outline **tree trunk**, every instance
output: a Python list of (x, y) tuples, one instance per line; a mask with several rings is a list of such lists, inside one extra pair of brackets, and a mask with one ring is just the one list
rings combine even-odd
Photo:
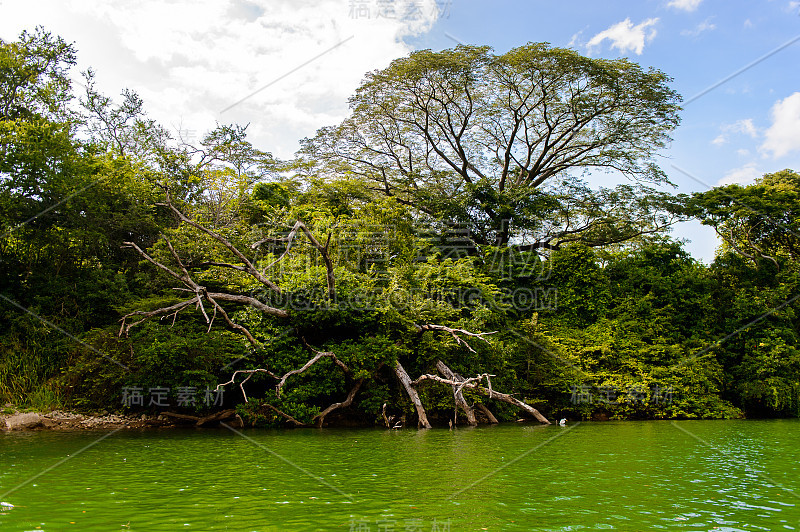
[[(456, 405), (464, 411), (469, 425), (472, 426), (477, 426), (478, 423), (473, 409), (466, 401), (460, 388), (453, 386), (452, 388)], [(436, 365), (439, 372), (447, 379), (455, 381), (463, 381), (463, 378), (455, 373), (445, 364), (440, 360), (438, 360)]]
[(397, 361), (394, 367), (394, 370), (398, 378), (403, 385), (405, 389), (416, 409), (418, 416), (418, 427), (429, 429), (431, 426), (429, 422), (424, 408), (417, 392), (413, 386), (409, 376), (399, 361)]
[(481, 403), (477, 403), (477, 407), (487, 418), (491, 424), (499, 424), (499, 422), (493, 414), (485, 405)]
[(510, 395), (494, 391), (487, 390), (481, 387), (476, 390), (490, 398), (502, 401), (513, 405), (531, 414), (540, 422), (544, 424), (551, 424), (549, 420), (541, 414), (538, 410), (518, 399)]
[(208, 423), (217, 421), (221, 421), (236, 415), (236, 409), (229, 409), (218, 412), (209, 415), (201, 418), (196, 422), (196, 426), (202, 426)]

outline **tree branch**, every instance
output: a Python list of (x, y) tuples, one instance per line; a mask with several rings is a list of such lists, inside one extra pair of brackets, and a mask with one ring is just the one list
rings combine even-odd
[[(474, 411), (466, 401), (464, 397), (460, 386), (452, 386), (455, 404), (463, 410), (466, 416), (469, 426), (475, 426), (478, 424), (475, 416)], [(444, 375), (448, 379), (457, 382), (463, 382), (464, 380), (461, 376), (452, 371), (445, 363), (438, 359), (436, 365), (438, 371)]]
[[(550, 424), (549, 420), (545, 417), (536, 409), (520, 400), (515, 398), (509, 394), (502, 393), (492, 389), (490, 378), (490, 374), (483, 374), (463, 380), (455, 380), (443, 378), (437, 375), (423, 374), (410, 384), (415, 385), (428, 380), (455, 387), (462, 388), (469, 388), (490, 398), (511, 404), (529, 413), (539, 421), (544, 424)], [(485, 377), (487, 381), (487, 387), (482, 386), (481, 383)]]
[(282, 387), (288, 378), (293, 375), (301, 374), (307, 370), (322, 358), (328, 357), (333, 359), (334, 363), (342, 369), (346, 375), (351, 375), (351, 372), (347, 365), (337, 358), (335, 354), (331, 352), (324, 352), (316, 350), (309, 345), (303, 337), (301, 339), (304, 345), (314, 356), (304, 364), (301, 368), (289, 371), (281, 377), (276, 387), (276, 393), (279, 398)]
[(337, 409), (347, 407), (351, 405), (356, 394), (362, 385), (365, 379), (363, 377), (358, 379), (346, 398), (344, 402), (333, 403), (320, 413), (315, 416), (312, 420), (317, 420), (317, 427), (321, 428), (323, 425), (325, 417), (333, 411)]
[(485, 336), (498, 333), (498, 331), (487, 332), (483, 333), (473, 333), (464, 329), (452, 328), (440, 325), (432, 324), (419, 325), (415, 324), (414, 325), (420, 335), (421, 334), (426, 331), (440, 331), (449, 333), (455, 340), (457, 344), (466, 347), (470, 352), (475, 353), (475, 350), (462, 338), (458, 335), (463, 335), (468, 337), (477, 338), (487, 343), (489, 343)]

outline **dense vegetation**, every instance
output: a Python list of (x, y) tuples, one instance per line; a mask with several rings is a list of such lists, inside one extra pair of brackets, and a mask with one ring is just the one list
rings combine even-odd
[[(296, 160), (280, 161), (249, 143), (243, 125), (220, 125), (194, 146), (180, 141), (147, 117), (141, 99), (127, 90), (118, 104), (96, 91), (89, 71), (81, 94), (68, 76), (76, 50), (39, 28), (0, 48), (0, 401), (42, 408), (215, 410), (209, 393), (239, 370), (268, 370), (238, 375), (249, 401), (230, 383), (221, 403), (235, 405), (253, 424), (311, 424), (328, 405), (344, 403), (327, 421), (382, 423), (382, 411), (415, 422), (416, 414), (397, 367), (412, 377), (433, 376), (413, 384), (434, 423), (453, 417), (454, 391), (447, 381), (483, 376), (462, 391), (469, 405), (485, 404), (500, 420), (519, 417), (519, 410), (484, 393), (488, 388), (512, 394), (549, 417), (684, 418), (799, 415), (800, 411), (800, 321), (796, 315), (800, 258), (800, 175), (788, 169), (767, 175), (750, 186), (731, 185), (686, 197), (654, 188), (669, 183), (653, 159), (678, 123), (679, 100), (664, 74), (624, 60), (600, 60), (535, 43), (496, 56), (485, 46), (418, 52), (368, 76), (351, 101), (352, 115), (304, 142)], [(671, 224), (693, 217), (715, 228), (724, 242), (711, 266), (694, 261), (667, 233)], [(590, 188), (591, 172), (612, 169), (631, 179), (614, 189)], [(137, 388), (146, 396), (141, 406), (128, 400)], [(439, 365), (442, 361), (458, 375), (449, 377)]]

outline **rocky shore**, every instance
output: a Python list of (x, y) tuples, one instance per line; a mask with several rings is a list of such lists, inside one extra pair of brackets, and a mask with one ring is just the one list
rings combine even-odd
[(175, 426), (175, 423), (165, 416), (154, 416), (142, 415), (138, 416), (113, 414), (104, 412), (96, 415), (87, 415), (62, 411), (55, 411), (44, 413), (14, 411), (16, 412), (0, 414), (0, 430), (6, 431), (23, 430), (78, 430), (130, 428), (132, 429)]
[(44, 413), (19, 411), (11, 405), (6, 405), (0, 413), (0, 431), (43, 430), (139, 429), (183, 426), (206, 427), (218, 426), (223, 422), (234, 428), (244, 428), (244, 423), (233, 408), (200, 416), (170, 412), (162, 412), (158, 414), (117, 414), (104, 411), (96, 414), (82, 414), (57, 410)]

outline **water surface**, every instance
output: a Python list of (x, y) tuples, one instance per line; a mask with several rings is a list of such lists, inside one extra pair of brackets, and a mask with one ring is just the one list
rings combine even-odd
[(800, 530), (800, 420), (762, 421), (679, 421), (580, 423), (564, 427), (510, 424), (493, 427), (398, 431), (337, 429), (272, 431), (184, 430), (0, 433), (0, 500), (15, 506), (0, 512), (0, 530), (88, 531), (265, 530), (427, 531), (438, 530), (680, 530), (685, 531)]

